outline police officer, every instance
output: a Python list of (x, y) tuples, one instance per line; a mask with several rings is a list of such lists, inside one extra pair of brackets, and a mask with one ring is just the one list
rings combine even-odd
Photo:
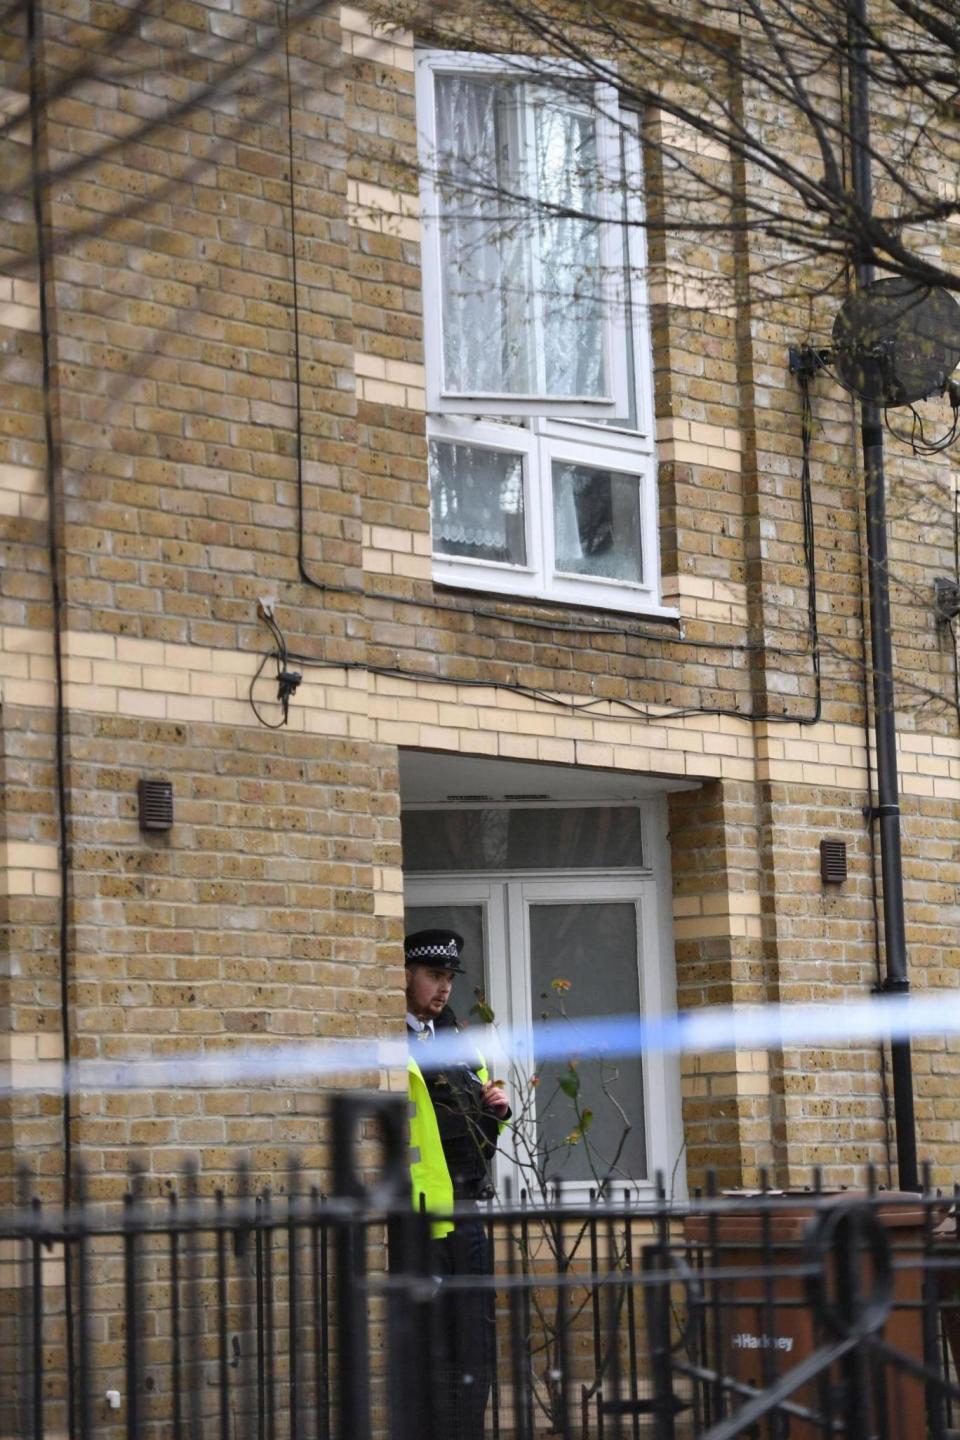
[[(454, 976), (461, 972), (462, 937), (451, 929), (421, 930), (405, 938), (407, 1025), (410, 1043), (409, 1094), (411, 1105), (411, 1175), (415, 1207), (423, 1206), (434, 1218), (432, 1263), (441, 1278), (492, 1274), (487, 1232), (475, 1204), (493, 1195), (490, 1167), (502, 1126), (511, 1113), (504, 1089), (489, 1079), (482, 1057), (437, 1065), (430, 1064), (430, 1041), (459, 1028), (449, 1002)], [(495, 1358), (494, 1298), (492, 1285), (470, 1292), (447, 1290), (436, 1334), (439, 1347), (435, 1362), (437, 1433), (452, 1440), (480, 1440)]]

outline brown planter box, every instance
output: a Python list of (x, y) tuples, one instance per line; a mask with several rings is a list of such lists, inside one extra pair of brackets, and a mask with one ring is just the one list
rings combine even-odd
[[(800, 1272), (808, 1228), (815, 1213), (850, 1204), (859, 1197), (846, 1192), (816, 1203), (797, 1196), (784, 1196), (784, 1210), (772, 1209), (767, 1220), (745, 1197), (742, 1210), (718, 1216), (712, 1231), (708, 1216), (690, 1217), (685, 1226), (686, 1238), (703, 1259), (708, 1301), (720, 1300), (719, 1343), (711, 1307), (708, 1303), (706, 1333), (707, 1363), (735, 1381), (763, 1390), (836, 1336), (819, 1323), (809, 1299), (806, 1275)], [(893, 1254), (892, 1304), (881, 1331), (884, 1340), (919, 1363), (923, 1360), (922, 1263), (925, 1211), (914, 1195), (892, 1192), (871, 1206)], [(914, 1440), (926, 1432), (924, 1384), (888, 1364), (882, 1392), (886, 1397), (886, 1427), (878, 1430), (891, 1440)], [(842, 1383), (842, 1366), (836, 1363), (823, 1378), (794, 1390), (790, 1402), (820, 1410), (824, 1386), (837, 1387)], [(794, 1415), (783, 1415), (781, 1440), (820, 1440), (823, 1428)], [(711, 1269), (749, 1268), (755, 1272), (769, 1265), (769, 1281), (758, 1274), (711, 1281)], [(875, 1279), (871, 1259), (865, 1255), (859, 1268), (861, 1286), (870, 1293)], [(877, 1395), (869, 1371), (865, 1367), (863, 1391), (866, 1404), (873, 1410)], [(727, 1391), (727, 1413), (733, 1413), (743, 1401)], [(829, 1301), (842, 1304), (844, 1297), (830, 1280)]]

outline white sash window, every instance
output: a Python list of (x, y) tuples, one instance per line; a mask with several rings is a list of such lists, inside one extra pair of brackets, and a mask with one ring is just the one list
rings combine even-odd
[(417, 107), (421, 154), (424, 325), (435, 578), (452, 585), (648, 613), (660, 611), (649, 335), (644, 282), (640, 144), (636, 118), (620, 111), (614, 88), (593, 83), (575, 66), (429, 50), (418, 58)]

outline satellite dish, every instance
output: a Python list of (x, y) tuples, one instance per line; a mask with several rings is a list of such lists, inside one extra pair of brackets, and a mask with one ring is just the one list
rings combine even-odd
[(834, 323), (831, 362), (843, 384), (862, 398), (886, 406), (907, 405), (944, 390), (949, 378), (960, 361), (960, 306), (949, 292), (902, 276), (874, 280), (843, 303)]

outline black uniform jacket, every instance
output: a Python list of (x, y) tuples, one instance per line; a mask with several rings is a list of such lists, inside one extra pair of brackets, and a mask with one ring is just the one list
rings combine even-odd
[[(497, 1146), (499, 1131), (505, 1117), (497, 1115), (483, 1103), (481, 1092), (485, 1083), (479, 1072), (483, 1062), (478, 1054), (474, 1067), (466, 1061), (433, 1068), (429, 1062), (429, 1045), (417, 1048), (416, 1056), (436, 1114), (441, 1142), (458, 1200), (489, 1198), (493, 1193), (489, 1167)], [(435, 1033), (459, 1028), (453, 1011), (447, 1006), (434, 1021)]]

